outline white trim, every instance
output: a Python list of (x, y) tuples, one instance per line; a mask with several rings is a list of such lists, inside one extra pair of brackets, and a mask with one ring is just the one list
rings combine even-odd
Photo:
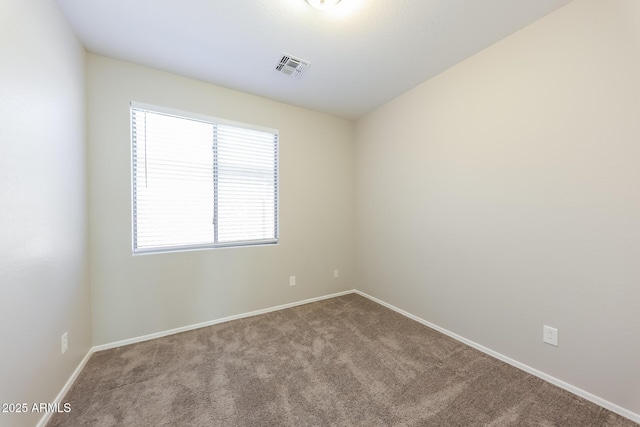
[[(271, 128), (223, 119), (211, 116), (133, 101), (130, 101), (130, 114), (131, 196), (131, 247), (133, 256), (153, 254), (215, 249), (222, 248), (233, 248), (253, 246), (277, 245), (279, 241), (279, 197), (280, 193), (279, 186), (279, 130)], [(137, 117), (136, 112), (168, 116), (189, 121), (197, 121), (209, 125), (213, 133), (207, 147), (208, 151), (214, 154), (209, 165), (209, 171), (213, 173), (213, 181), (209, 181), (213, 186), (213, 219), (214, 234), (210, 235), (200, 235), (204, 243), (166, 244), (139, 247), (139, 226), (141, 221), (138, 215), (138, 211), (140, 203), (136, 194), (140, 191), (136, 178), (136, 166), (140, 160), (136, 154), (139, 149), (140, 143), (144, 142), (145, 150), (144, 162), (146, 177), (147, 166), (146, 129), (143, 136), (139, 136), (136, 127), (137, 120), (143, 120)], [(218, 234), (217, 208), (219, 199), (217, 187), (218, 183), (218, 171), (216, 160), (219, 146), (224, 139), (234, 139), (238, 137), (243, 143), (254, 144), (253, 137), (239, 135), (233, 136), (235, 131), (229, 130), (227, 136), (221, 139), (217, 137), (219, 126), (225, 126), (241, 130), (257, 131), (272, 137), (268, 139), (273, 144), (274, 152), (273, 160), (274, 218), (273, 237), (261, 239), (219, 241)], [(260, 149), (248, 155), (249, 161), (264, 159), (263, 154), (270, 158), (267, 152)], [(271, 175), (267, 175), (262, 178), (269, 180)], [(157, 172), (163, 177), (165, 172)]]
[[(93, 353), (100, 351), (119, 347), (183, 332), (243, 318), (254, 316), (297, 306), (354, 293), (354, 289), (340, 292), (308, 299), (244, 313), (201, 323), (186, 326), (169, 330), (147, 335), (101, 345), (93, 346), (88, 352), (74, 371), (52, 403), (57, 403), (61, 404), (65, 396), (75, 381)], [(49, 421), (53, 413), (45, 413), (35, 427), (45, 427)]]
[(493, 357), (533, 375), (561, 388), (635, 422), (640, 423), (640, 415), (608, 401), (554, 377), (481, 345), (441, 327), (374, 297), (358, 290), (354, 290), (354, 293), (358, 294), (422, 324)]
[(285, 304), (226, 317), (200, 323), (194, 324), (159, 332), (105, 344), (95, 346), (91, 349), (95, 352), (119, 347), (150, 340), (166, 336), (197, 329), (239, 319), (264, 314), (271, 312), (293, 307), (349, 294), (356, 292), (354, 289), (345, 291)]
[(279, 238), (270, 239), (247, 241), (237, 241), (213, 244), (209, 243), (193, 245), (175, 246), (157, 247), (142, 249), (132, 249), (132, 256), (138, 256), (178, 252), (184, 252), (215, 249), (232, 249), (242, 247), (258, 247), (277, 246), (279, 243)]
[(220, 123), (218, 124), (233, 126), (256, 131), (270, 133), (279, 134), (279, 130), (263, 126), (236, 121), (221, 118), (172, 108), (150, 104), (134, 101), (130, 101), (130, 107), (136, 109), (173, 116), (180, 118), (186, 118), (209, 123)]
[[(70, 377), (56, 397), (52, 403), (57, 404), (61, 404), (66, 394), (69, 390), (78, 377), (80, 373), (83, 369), (94, 351), (94, 348), (91, 348), (84, 357), (74, 371)], [(53, 414), (53, 412), (46, 412), (37, 424), (36, 427), (45, 427), (48, 422)]]
[[(470, 340), (374, 297), (356, 289), (345, 291), (249, 312), (160, 332), (92, 347), (71, 376), (56, 398), (53, 403), (60, 403), (93, 353), (99, 351), (115, 348), (166, 336), (243, 318), (254, 316), (306, 304), (349, 294), (355, 293), (448, 336), (471, 347), (533, 375), (589, 401), (640, 424), (640, 415), (556, 378)], [(35, 427), (44, 427), (51, 417), (52, 413), (46, 413)]]

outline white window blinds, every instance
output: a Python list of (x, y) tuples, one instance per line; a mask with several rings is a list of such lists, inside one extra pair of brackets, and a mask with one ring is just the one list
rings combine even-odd
[(278, 239), (278, 131), (272, 130), (135, 103), (131, 105), (132, 149), (133, 252), (139, 253), (227, 246), (237, 246), (276, 243)]

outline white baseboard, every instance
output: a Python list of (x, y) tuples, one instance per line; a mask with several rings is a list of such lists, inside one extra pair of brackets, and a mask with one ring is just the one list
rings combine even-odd
[[(254, 316), (297, 306), (353, 293), (356, 291), (354, 290), (345, 291), (281, 305), (217, 319), (211, 321), (195, 324), (160, 332), (92, 347), (82, 360), (55, 399), (52, 403), (62, 404), (65, 396), (94, 352), (115, 348), (183, 332), (243, 318)], [(36, 426), (37, 427), (45, 427), (53, 413), (45, 413)]]
[(635, 422), (640, 424), (640, 415), (626, 409), (588, 392), (531, 367), (515, 360), (454, 333), (383, 301), (358, 290), (354, 290), (354, 292), (411, 319), (431, 328), (480, 351), (502, 361), (531, 374), (572, 393)]
[[(201, 328), (239, 319), (258, 315), (306, 304), (349, 294), (356, 293), (396, 312), (431, 328), (495, 358), (540, 378), (559, 387), (635, 422), (640, 424), (640, 415), (619, 406), (572, 385), (474, 342), (383, 301), (365, 293), (354, 289), (300, 301), (258, 310), (164, 331), (92, 347), (80, 363), (56, 398), (53, 403), (61, 403), (64, 397), (75, 381), (89, 359), (94, 352), (110, 349)], [(35, 427), (44, 427), (51, 417), (52, 413), (46, 413)]]
[[(70, 377), (56, 397), (52, 403), (61, 405), (66, 394), (76, 380), (82, 370), (93, 353), (93, 348), (91, 348), (84, 357), (74, 371)], [(52, 412), (46, 412), (40, 420), (36, 426), (37, 427), (43, 427), (46, 425), (53, 414)]]
[(345, 291), (295, 302), (258, 310), (199, 323), (137, 337), (132, 338), (110, 343), (94, 346), (92, 350), (95, 352), (115, 348), (158, 338), (179, 333), (193, 330), (243, 318), (250, 317), (297, 306), (319, 301), (336, 297), (356, 292), (354, 289)]

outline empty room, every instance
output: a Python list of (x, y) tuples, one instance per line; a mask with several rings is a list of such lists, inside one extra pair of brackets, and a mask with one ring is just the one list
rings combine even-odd
[(0, 426), (637, 426), (640, 422), (640, 0), (0, 0), (0, 371)]

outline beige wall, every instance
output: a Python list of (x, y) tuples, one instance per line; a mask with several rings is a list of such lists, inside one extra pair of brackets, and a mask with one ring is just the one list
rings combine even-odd
[[(471, 340), (630, 410), (640, 415), (640, 32), (640, 9), (636, 0), (578, 0), (419, 86), (357, 122), (357, 169), (358, 269), (360, 289)], [(543, 323), (560, 329), (560, 345), (557, 349), (541, 342)]]
[[(5, 0), (0, 3), (0, 335), (0, 403), (29, 403), (52, 402), (90, 348), (90, 296), (86, 269), (87, 249), (84, 83), (84, 51), (53, 2), (42, 0)], [(0, 412), (0, 425), (33, 426), (43, 414), (10, 415)], [(61, 355), (61, 334), (69, 331), (69, 351)]]
[[(640, 414), (640, 297), (639, 276), (640, 234), (640, 144), (640, 9), (636, 0), (579, 0), (425, 83), (360, 120), (356, 127), (349, 121), (92, 54), (87, 57), (87, 101), (89, 144), (89, 227), (92, 239), (87, 251), (85, 150), (84, 53), (52, 2), (11, 0), (0, 3), (0, 86), (0, 241), (0, 325), (3, 341), (0, 368), (0, 402), (51, 402), (90, 347), (93, 320), (93, 344), (102, 344), (358, 287), (362, 290), (487, 347)], [(277, 246), (212, 250), (137, 256), (131, 256), (129, 101), (133, 100), (281, 129), (281, 243)], [(543, 323), (560, 328), (560, 347), (554, 348), (540, 342)], [(41, 415), (0, 415), (0, 425), (33, 425)], [(60, 334), (70, 333), (70, 352), (60, 356)], [(91, 297), (87, 283), (87, 252), (90, 257)], [(297, 275), (298, 287), (288, 287), (288, 276)], [(333, 268), (340, 268), (340, 280), (332, 279)]]
[[(354, 128), (353, 122), (136, 65), (91, 54), (88, 58), (88, 92), (90, 192), (91, 271), (94, 345), (103, 344), (354, 288), (354, 253), (353, 150)], [(276, 246), (252, 247), (131, 256), (130, 144), (129, 102), (133, 100), (273, 128), (280, 129), (280, 244)], [(297, 287), (288, 287), (291, 274), (297, 277)], [(333, 280), (333, 268), (340, 268), (340, 279)]]

